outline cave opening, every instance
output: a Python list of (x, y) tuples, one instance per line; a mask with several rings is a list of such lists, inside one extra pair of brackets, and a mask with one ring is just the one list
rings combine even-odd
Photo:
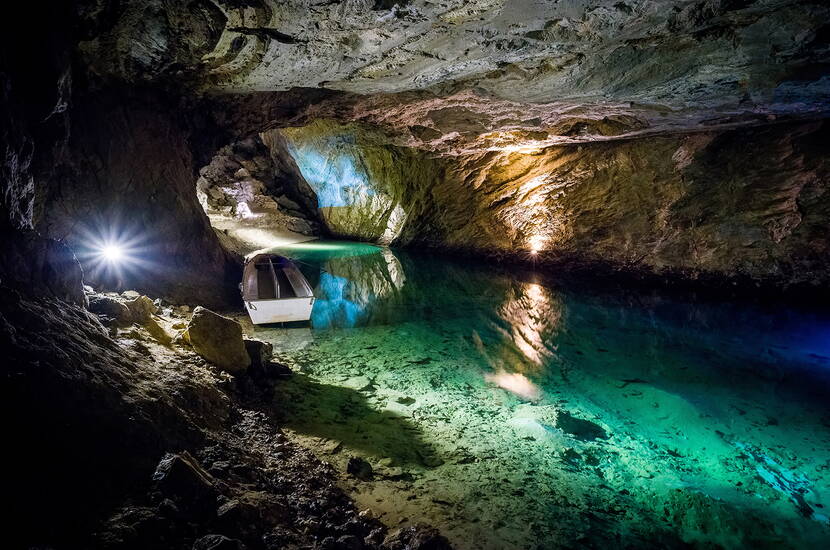
[(374, 550), (612, 547), (822, 548), (830, 541), (830, 416), (830, 168), (829, 7), (820, 1), (508, 2), (502, 0), (287, 2), (270, 0), (62, 0), (47, 10), (23, 4), (24, 22), (0, 34), (0, 341), (4, 420), (9, 466), (5, 539), (11, 548), (333, 549)]

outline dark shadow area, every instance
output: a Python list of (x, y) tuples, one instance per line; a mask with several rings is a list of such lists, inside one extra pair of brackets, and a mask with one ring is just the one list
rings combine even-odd
[(378, 411), (371, 407), (363, 393), (352, 389), (319, 383), (302, 374), (297, 374), (275, 387), (274, 412), (280, 425), (304, 434), (341, 441), (348, 446), (376, 456), (392, 458), (398, 464), (426, 466), (434, 465), (440, 461), (431, 447), (424, 439), (422, 431), (412, 422), (405, 418), (390, 412)]

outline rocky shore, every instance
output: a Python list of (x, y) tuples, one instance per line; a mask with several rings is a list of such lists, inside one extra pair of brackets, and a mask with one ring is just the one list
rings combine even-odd
[[(14, 505), (10, 517), (12, 548), (148, 548), (225, 549), (260, 548), (437, 549), (450, 547), (446, 539), (430, 527), (412, 526), (391, 531), (369, 509), (359, 510), (338, 486), (338, 479), (351, 473), (338, 472), (286, 438), (273, 417), (273, 391), (292, 371), (270, 360), (271, 344), (244, 339), (239, 323), (205, 309), (167, 303), (131, 292), (99, 294), (85, 287), (89, 309), (55, 300), (33, 300), (3, 287), (0, 338), (7, 355), (2, 371), (9, 388), (6, 419), (25, 418), (26, 422), (10, 422), (10, 436), (22, 444), (12, 453), (14, 477), (8, 494)], [(207, 339), (199, 331), (206, 324), (217, 338)], [(236, 354), (237, 364), (227, 361)]]

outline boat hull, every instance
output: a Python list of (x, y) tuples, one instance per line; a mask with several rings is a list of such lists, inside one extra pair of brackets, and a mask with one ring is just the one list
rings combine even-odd
[(245, 306), (253, 324), (257, 325), (261, 324), (298, 321), (307, 321), (310, 319), (314, 301), (314, 297), (304, 297), (300, 298), (292, 298), (265, 300), (259, 300), (245, 301)]

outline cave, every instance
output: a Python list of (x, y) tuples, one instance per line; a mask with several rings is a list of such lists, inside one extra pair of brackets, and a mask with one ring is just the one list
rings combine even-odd
[(4, 547), (25, 549), (368, 550), (635, 548), (826, 548), (830, 543), (830, 8), (822, 0), (292, 0), (60, 0), (44, 5), (16, 2), (0, 37), (0, 137), (3, 147), (0, 211), (0, 333), (6, 460)]

